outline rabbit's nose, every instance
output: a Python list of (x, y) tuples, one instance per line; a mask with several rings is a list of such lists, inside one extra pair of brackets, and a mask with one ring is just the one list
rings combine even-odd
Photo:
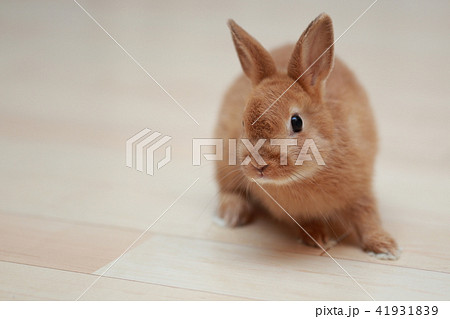
[(262, 175), (265, 168), (266, 169), (268, 165), (267, 164), (263, 165), (253, 164), (252, 162), (253, 167), (254, 166)]

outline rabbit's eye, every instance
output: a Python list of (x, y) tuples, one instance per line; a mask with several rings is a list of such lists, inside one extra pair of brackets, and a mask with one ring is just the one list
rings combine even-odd
[(291, 117), (291, 125), (294, 132), (299, 132), (301, 131), (303, 126), (303, 122), (300, 116), (296, 114)]

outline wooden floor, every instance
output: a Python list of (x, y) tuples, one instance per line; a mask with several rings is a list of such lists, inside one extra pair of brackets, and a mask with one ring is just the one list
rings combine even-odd
[[(302, 246), (283, 226), (261, 217), (253, 225), (236, 229), (220, 228), (211, 221), (218, 201), (211, 162), (195, 168), (191, 164), (191, 138), (211, 136), (221, 97), (227, 85), (239, 72), (239, 65), (226, 26), (226, 20), (232, 17), (269, 48), (297, 39), (310, 20), (325, 10), (334, 19), (336, 36), (340, 35), (371, 3), (363, 1), (348, 2), (347, 6), (331, 2), (254, 3), (195, 1), (109, 1), (79, 0), (80, 4), (165, 88), (185, 107), (200, 124), (196, 125), (88, 16), (74, 1), (1, 1), (0, 8), (0, 295), (1, 300), (76, 300), (167, 299), (226, 300), (249, 299), (308, 300), (323, 299), (366, 300), (370, 298), (337, 264), (320, 250)], [(395, 236), (404, 252), (398, 261), (379, 261), (365, 254), (347, 239), (327, 251), (376, 300), (425, 300), (450, 298), (450, 162), (448, 85), (450, 45), (448, 39), (450, 3), (446, 2), (379, 1), (338, 41), (336, 51), (355, 71), (368, 90), (378, 122), (381, 144), (375, 184), (385, 228)], [(152, 176), (125, 167), (125, 141), (145, 127), (172, 136), (173, 161)], [(115, 263), (114, 262), (198, 177), (198, 182), (182, 196), (152, 228)], [(86, 293), (82, 294), (106, 269), (106, 273)]]

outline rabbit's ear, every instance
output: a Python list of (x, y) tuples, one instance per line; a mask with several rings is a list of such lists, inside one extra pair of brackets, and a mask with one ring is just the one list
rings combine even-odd
[(276, 73), (276, 66), (270, 54), (262, 46), (258, 41), (251, 36), (237, 24), (233, 20), (229, 19), (228, 24), (231, 31), (233, 41), (244, 73), (248, 76), (254, 85), (256, 85), (263, 79)]
[(295, 80), (297, 80), (307, 92), (316, 97), (321, 98), (324, 85), (327, 78), (333, 66), (334, 58), (334, 47), (333, 43), (334, 39), (332, 20), (327, 14), (323, 13), (313, 20), (301, 36), (296, 45), (288, 65), (288, 75)]

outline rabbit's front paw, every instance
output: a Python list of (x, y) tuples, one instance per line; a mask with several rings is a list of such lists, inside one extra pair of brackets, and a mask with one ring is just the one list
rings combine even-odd
[(383, 230), (379, 230), (369, 235), (364, 237), (363, 243), (363, 247), (370, 255), (379, 259), (388, 260), (397, 260), (400, 256), (401, 250), (397, 246), (395, 241), (388, 233)]
[(252, 218), (252, 213), (251, 208), (248, 202), (243, 198), (239, 195), (235, 194), (230, 194), (226, 193), (221, 195), (221, 199), (218, 214), (214, 218), (215, 223), (221, 226), (233, 227), (242, 226), (249, 223)]
[(309, 246), (327, 249), (328, 248), (336, 244), (335, 240), (330, 238), (330, 235), (327, 227), (324, 223), (317, 221), (314, 221), (301, 224), (302, 228), (299, 233), (301, 242)]

